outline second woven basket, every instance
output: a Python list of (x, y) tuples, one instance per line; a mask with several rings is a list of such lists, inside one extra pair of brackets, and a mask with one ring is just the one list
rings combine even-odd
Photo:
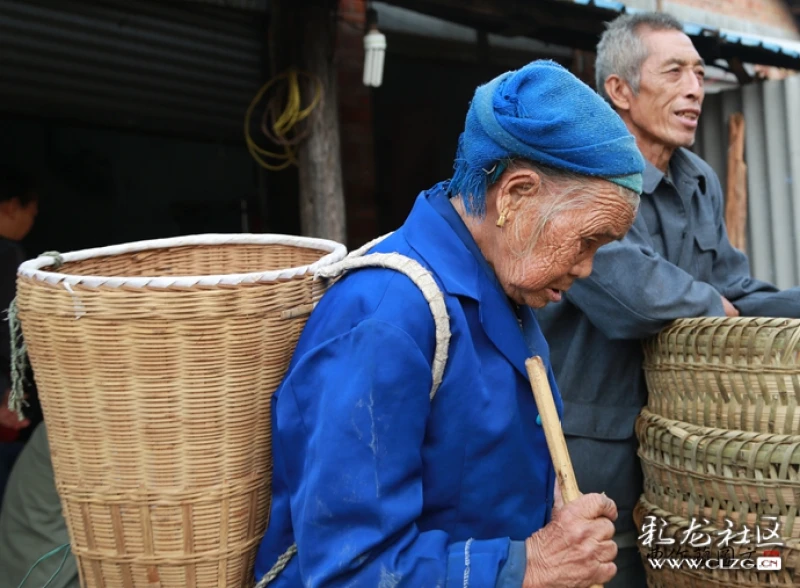
[[(745, 538), (776, 531), (783, 568), (779, 572), (754, 569), (722, 569), (654, 567), (650, 560), (645, 562), (650, 588), (696, 588), (711, 586), (794, 586), (800, 584), (800, 524), (797, 519), (800, 500), (800, 320), (764, 318), (696, 318), (676, 321), (644, 345), (648, 403), (636, 424), (645, 490), (636, 516), (640, 525), (645, 516), (657, 516), (668, 525), (660, 530), (673, 539), (697, 523), (710, 533), (724, 537), (726, 532)], [(751, 549), (750, 565), (756, 563), (758, 544), (736, 545), (738, 556)]]
[(773, 318), (723, 318), (679, 319), (646, 343), (644, 368), (649, 392), (648, 406), (653, 413), (675, 420), (703, 426), (767, 433), (800, 434), (800, 320)]

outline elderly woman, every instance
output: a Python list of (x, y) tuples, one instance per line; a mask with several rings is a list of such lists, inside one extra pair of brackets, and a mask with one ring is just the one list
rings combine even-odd
[(536, 354), (544, 358), (559, 409), (561, 403), (549, 365), (548, 350), (532, 310), (557, 301), (576, 279), (588, 276), (598, 247), (623, 237), (635, 218), (644, 162), (624, 124), (603, 100), (563, 68), (552, 62), (535, 62), (517, 71), (507, 73), (476, 90), (459, 144), (454, 178), (420, 194), (404, 226), (374, 248), (407, 256), (429, 269), (444, 295), (450, 326), (449, 360), (436, 396), (429, 398), (436, 331), (425, 297), (409, 278), (391, 269), (364, 269), (345, 275), (323, 298), (304, 330), (284, 381), (275, 397), (273, 421), (273, 498), (270, 522), (256, 561), (256, 578), (269, 574), (273, 586), (443, 587), (448, 586), (576, 587), (606, 582), (615, 575), (614, 502), (600, 494), (586, 495), (566, 506), (554, 505), (554, 471), (524, 365), (525, 358)]

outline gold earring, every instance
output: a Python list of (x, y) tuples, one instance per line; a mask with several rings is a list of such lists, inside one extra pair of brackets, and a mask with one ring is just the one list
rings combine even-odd
[(496, 223), (497, 228), (498, 227), (503, 227), (507, 219), (507, 209), (504, 209), (501, 213), (499, 218)]

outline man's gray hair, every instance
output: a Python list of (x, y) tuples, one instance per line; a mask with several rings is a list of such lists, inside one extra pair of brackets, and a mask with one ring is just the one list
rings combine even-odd
[(648, 56), (647, 49), (639, 34), (643, 27), (656, 31), (671, 30), (684, 31), (680, 21), (671, 15), (659, 12), (648, 12), (646, 13), (624, 14), (607, 24), (607, 30), (603, 33), (597, 46), (597, 54), (595, 66), (597, 92), (609, 103), (614, 106), (605, 89), (605, 82), (610, 75), (617, 75), (628, 83), (635, 94), (639, 92), (641, 66)]

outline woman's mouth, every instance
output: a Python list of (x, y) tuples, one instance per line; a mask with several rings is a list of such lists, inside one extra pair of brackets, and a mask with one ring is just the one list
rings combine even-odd
[(562, 297), (562, 292), (563, 291), (551, 288), (547, 288), (546, 290), (548, 297), (549, 301), (553, 302), (557, 302), (561, 301)]

